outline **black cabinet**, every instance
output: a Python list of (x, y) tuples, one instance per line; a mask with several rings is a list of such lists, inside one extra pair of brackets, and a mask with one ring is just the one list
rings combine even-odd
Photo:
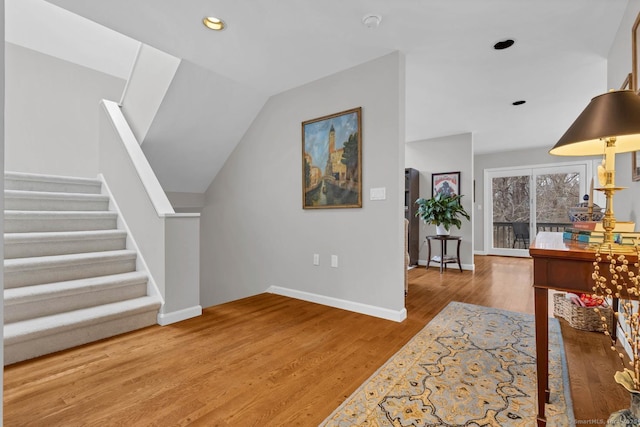
[(410, 265), (417, 265), (419, 253), (419, 229), (420, 219), (416, 217), (417, 207), (415, 202), (419, 197), (419, 174), (418, 170), (411, 168), (405, 168), (405, 200), (404, 204), (405, 214), (405, 218), (409, 220), (408, 233), (408, 248), (410, 260)]

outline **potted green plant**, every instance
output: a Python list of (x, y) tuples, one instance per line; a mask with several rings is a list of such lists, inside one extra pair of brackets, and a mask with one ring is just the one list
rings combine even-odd
[(418, 198), (415, 203), (419, 206), (415, 215), (419, 217), (426, 223), (437, 225), (437, 235), (448, 235), (450, 231), (451, 226), (455, 225), (458, 229), (462, 226), (460, 216), (470, 220), (470, 216), (462, 206), (461, 201), (462, 195), (450, 195), (440, 192), (430, 199)]

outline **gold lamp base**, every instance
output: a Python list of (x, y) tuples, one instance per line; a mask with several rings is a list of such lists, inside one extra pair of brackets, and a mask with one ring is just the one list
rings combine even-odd
[(604, 232), (604, 243), (614, 243), (613, 233), (616, 224), (616, 220), (613, 211), (613, 196), (616, 191), (622, 190), (627, 187), (617, 187), (613, 185), (607, 185), (601, 188), (597, 188), (596, 190), (601, 191), (605, 193), (606, 203), (605, 212), (602, 221)]
[[(614, 236), (614, 231), (616, 224), (616, 220), (613, 211), (613, 196), (615, 192), (625, 189), (627, 187), (617, 187), (610, 183), (601, 188), (596, 188), (596, 190), (604, 192), (606, 200), (606, 206), (604, 216), (602, 221), (604, 232), (604, 241), (600, 244), (593, 245), (593, 248), (601, 253), (614, 254), (625, 254), (636, 253), (635, 245), (623, 245), (615, 241)], [(614, 180), (611, 178), (610, 182)]]
[(589, 249), (596, 251), (602, 254), (635, 254), (637, 253), (635, 245), (623, 245), (615, 242), (613, 243), (607, 243), (593, 244), (589, 245)]

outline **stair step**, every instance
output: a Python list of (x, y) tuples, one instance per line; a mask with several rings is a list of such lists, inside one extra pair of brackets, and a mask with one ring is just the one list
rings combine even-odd
[(5, 233), (32, 232), (67, 231), (99, 230), (110, 229), (115, 229), (117, 226), (117, 212), (105, 211), (27, 211), (5, 210)]
[(96, 179), (49, 175), (25, 173), (13, 172), (5, 172), (5, 189), (12, 190), (40, 191), (47, 192), (87, 193), (90, 194), (100, 194), (102, 185), (101, 181)]
[(4, 290), (4, 324), (50, 315), (146, 296), (148, 276), (143, 272), (131, 272), (121, 274), (37, 285), (8, 289)]
[(136, 271), (138, 253), (126, 249), (128, 237), (126, 231), (118, 229), (118, 212), (109, 211), (110, 201), (108, 196), (102, 194), (102, 181), (94, 179), (12, 172), (5, 172), (4, 215), (4, 363), (9, 364), (157, 324), (157, 314), (162, 302), (160, 296), (147, 296), (149, 276), (145, 271)]
[(113, 229), (111, 230), (101, 230), (54, 232), (16, 233), (4, 233), (4, 255), (5, 259), (69, 254), (87, 252), (94, 252), (126, 249), (127, 234), (125, 230)]
[(109, 207), (109, 199), (108, 195), (96, 194), (68, 193), (15, 190), (5, 190), (4, 194), (5, 210), (42, 211), (107, 211)]
[(5, 289), (86, 278), (98, 276), (103, 276), (135, 271), (136, 267), (136, 252), (131, 250), (119, 250), (117, 251), (97, 252), (12, 259), (4, 260), (4, 283)]
[(160, 306), (160, 300), (156, 297), (147, 296), (139, 298), (88, 308), (6, 324), (4, 328), (4, 356), (5, 364), (9, 364), (105, 338), (156, 324), (157, 320), (157, 312)]

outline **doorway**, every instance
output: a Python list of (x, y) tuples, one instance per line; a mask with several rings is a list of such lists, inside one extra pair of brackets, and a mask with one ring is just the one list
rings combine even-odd
[(529, 257), (528, 246), (538, 231), (563, 231), (571, 226), (568, 214), (569, 209), (582, 201), (582, 197), (587, 191), (586, 181), (591, 164), (587, 162), (576, 162), (559, 164), (517, 168), (485, 169), (485, 205), (488, 211), (485, 215), (485, 246), (492, 255)]

